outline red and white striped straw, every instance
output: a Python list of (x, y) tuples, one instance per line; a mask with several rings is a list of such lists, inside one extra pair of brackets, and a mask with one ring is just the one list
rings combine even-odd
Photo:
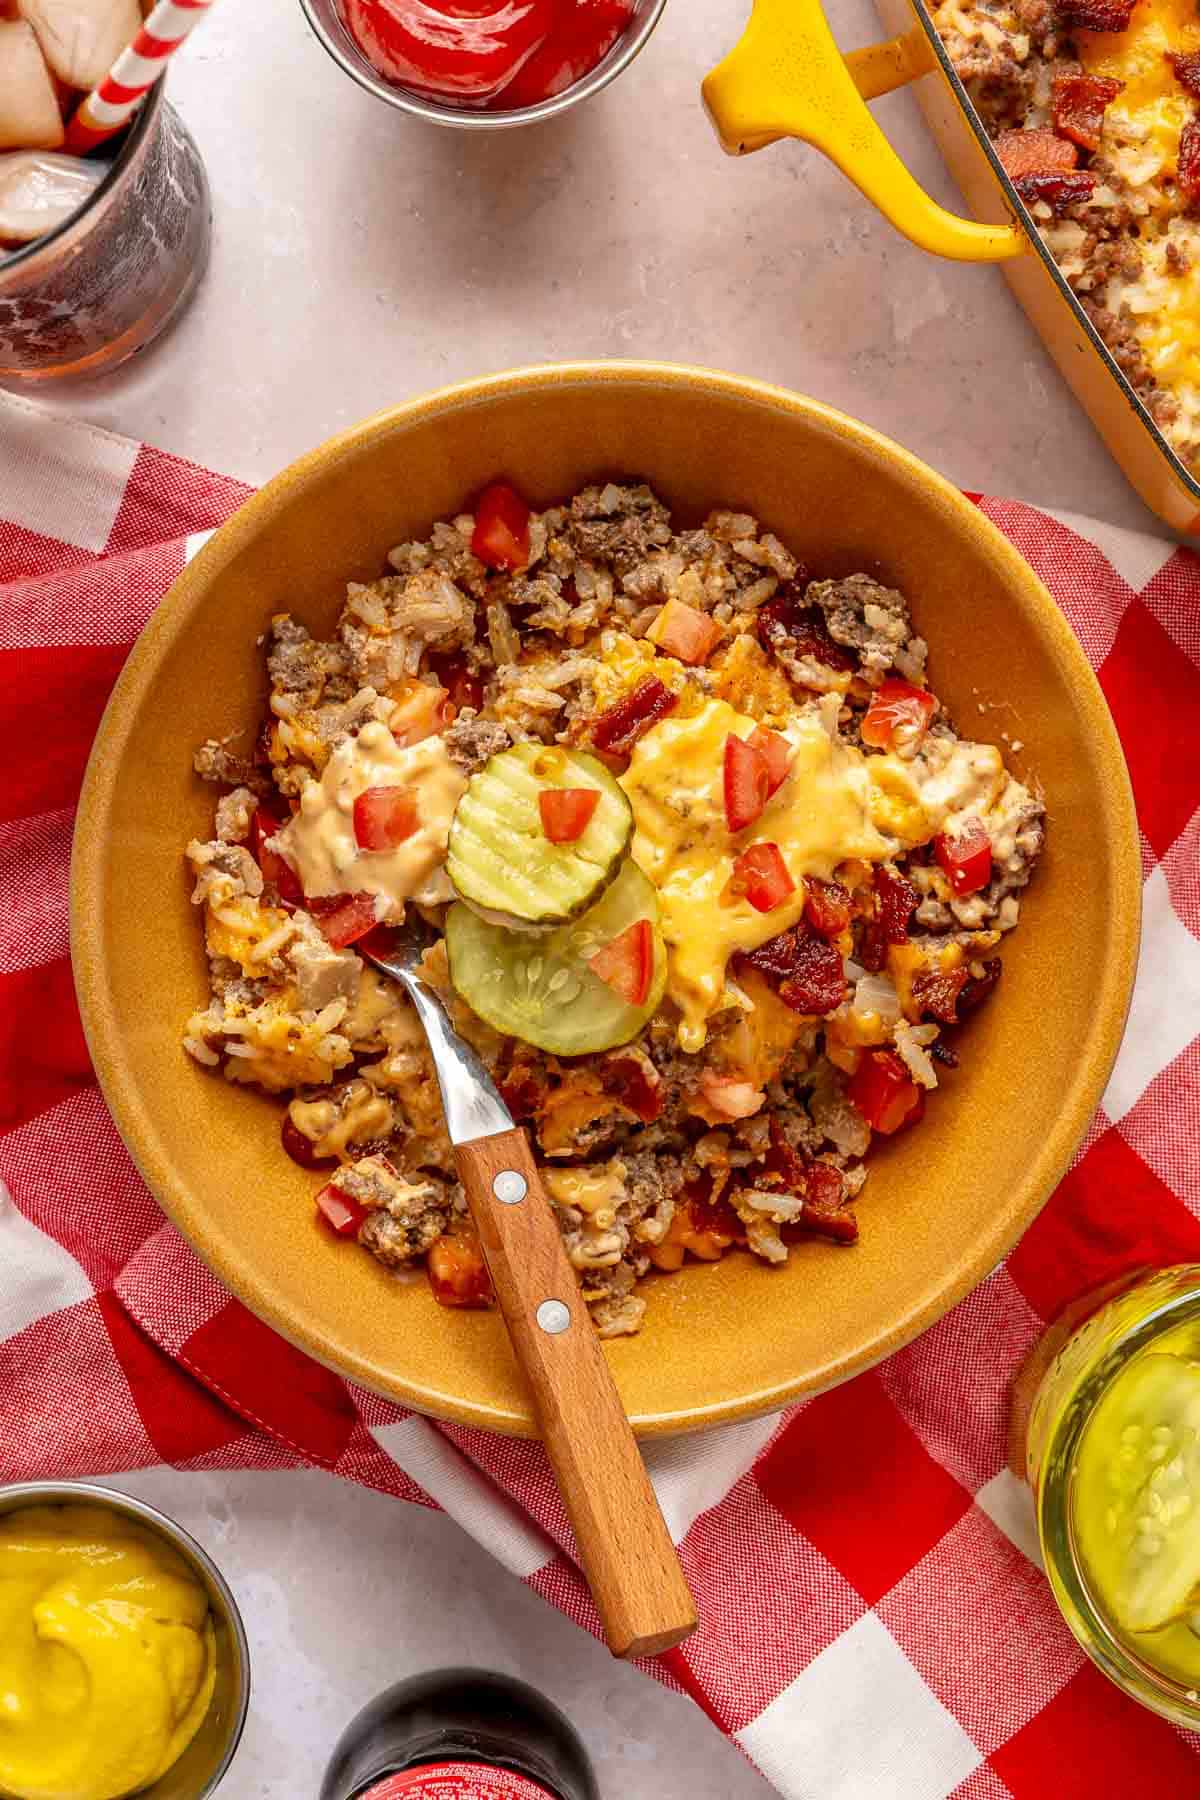
[(211, 4), (211, 0), (158, 0), (131, 43), (120, 55), (109, 72), (82, 102), (66, 129), (65, 149), (83, 154), (121, 130), (161, 73), (167, 59), (178, 49)]

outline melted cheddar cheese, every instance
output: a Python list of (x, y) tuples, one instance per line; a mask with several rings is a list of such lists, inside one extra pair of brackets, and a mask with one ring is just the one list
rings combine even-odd
[[(837, 698), (795, 714), (785, 733), (793, 751), (789, 776), (752, 827), (734, 836), (728, 829), (723, 800), (724, 750), (728, 735), (749, 736), (756, 723), (721, 699), (707, 700), (692, 717), (668, 716), (639, 739), (621, 783), (636, 817), (633, 857), (658, 889), (663, 933), (668, 953), (667, 993), (683, 1014), (678, 1039), (684, 1050), (697, 1051), (705, 1042), (708, 1017), (727, 1003), (724, 968), (734, 952), (751, 950), (797, 922), (803, 912), (805, 875), (829, 879), (846, 859), (881, 862), (928, 838), (933, 828), (911, 772), (892, 756), (870, 756), (836, 739)], [(722, 898), (737, 856), (754, 842), (776, 842), (796, 886), (792, 895), (767, 914), (756, 911), (745, 899)]]
[[(1125, 85), (1106, 110), (1107, 137), (1131, 147), (1127, 153), (1143, 159), (1142, 180), (1174, 170), (1182, 126), (1193, 115), (1194, 103), (1181, 86), (1166, 58), (1167, 52), (1185, 53), (1200, 48), (1200, 23), (1193, 0), (1137, 0), (1128, 29), (1117, 34), (1080, 30), (1074, 33), (1082, 63), (1089, 74), (1118, 79)], [(1160, 211), (1175, 212), (1177, 203), (1154, 191), (1146, 196)]]
[[(1195, 115), (1196, 103), (1177, 80), (1166, 54), (1200, 51), (1200, 21), (1194, 0), (1137, 0), (1128, 29), (1118, 34), (1078, 31), (1075, 35), (1083, 65), (1090, 74), (1118, 79), (1125, 85), (1106, 110), (1104, 150), (1145, 205), (1150, 219), (1162, 234), (1180, 213), (1180, 198), (1173, 184), (1182, 126)], [(1166, 262), (1167, 235), (1156, 236), (1141, 227), (1142, 270), (1137, 280), (1122, 287), (1118, 303), (1128, 309), (1148, 364), (1158, 384), (1169, 391), (1200, 387), (1200, 274), (1193, 254), (1184, 259), (1192, 265), (1177, 273)]]

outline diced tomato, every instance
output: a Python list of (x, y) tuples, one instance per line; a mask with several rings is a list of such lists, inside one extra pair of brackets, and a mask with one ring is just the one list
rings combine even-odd
[(528, 506), (512, 486), (502, 481), (495, 481), (485, 488), (476, 505), (471, 548), (475, 555), (489, 567), (511, 571), (524, 567), (528, 562), (530, 547), (529, 523), (530, 513)]
[(543, 832), (551, 843), (568, 843), (578, 839), (592, 818), (600, 799), (599, 789), (591, 788), (560, 788), (543, 790), (539, 793), (538, 802)]
[(596, 719), (591, 729), (592, 742), (598, 750), (615, 755), (627, 755), (639, 737), (670, 712), (677, 705), (677, 696), (654, 676), (647, 676)]
[(668, 655), (691, 666), (703, 663), (721, 636), (721, 628), (709, 615), (672, 597), (665, 604), (647, 632), (647, 637)]
[(489, 1306), (493, 1299), (493, 1288), (478, 1240), (473, 1234), (455, 1233), (442, 1235), (431, 1247), (427, 1260), (427, 1273), (435, 1299), (443, 1306), (458, 1308), (476, 1308)]
[(796, 888), (778, 845), (773, 842), (753, 844), (736, 859), (724, 894), (733, 899), (744, 897), (757, 911), (765, 913), (780, 905)]
[(480, 677), (470, 671), (464, 658), (460, 655), (431, 655), (427, 658), (429, 667), (448, 694), (451, 702), (458, 712), (468, 707), (478, 711), (483, 704), (483, 683)]
[(266, 806), (258, 805), (253, 816), (251, 830), (252, 851), (265, 880), (274, 884), (285, 907), (304, 905), (304, 896), (299, 878), (283, 856), (268, 846), (267, 840), (275, 836), (283, 827), (277, 816)]
[(892, 1135), (907, 1124), (914, 1123), (923, 1111), (923, 1094), (910, 1077), (904, 1064), (892, 1051), (867, 1051), (847, 1085), (847, 1095), (871, 1128), (882, 1135)]
[(848, 926), (850, 921), (850, 895), (840, 883), (823, 881), (809, 875), (806, 879), (805, 919), (816, 932), (827, 939), (837, 938)]
[(281, 1145), (286, 1154), (300, 1166), (312, 1169), (321, 1167), (338, 1160), (334, 1157), (317, 1155), (314, 1143), (295, 1125), (289, 1114), (285, 1113), (281, 1128)]
[(360, 849), (368, 851), (385, 851), (393, 849), (415, 833), (421, 822), (415, 793), (407, 787), (395, 786), (366, 789), (355, 798), (353, 810), (353, 821), (356, 843)]
[(746, 740), (731, 732), (726, 739), (723, 770), (724, 806), (729, 830), (735, 834), (753, 824), (760, 816), (768, 800), (769, 776), (766, 756)]
[(589, 959), (589, 968), (630, 1006), (644, 1005), (649, 992), (653, 974), (654, 954), (653, 929), (648, 918), (634, 922)]
[(1105, 110), (1125, 84), (1118, 79), (1078, 73), (1053, 77), (1052, 83), (1052, 106), (1054, 130), (1086, 150), (1095, 152), (1100, 146)]
[(409, 747), (443, 731), (454, 720), (456, 708), (445, 688), (424, 682), (415, 681), (404, 685), (403, 692), (392, 688), (391, 693), (396, 702), (390, 715), (389, 727), (396, 742), (400, 747)]
[(367, 1210), (356, 1199), (339, 1188), (335, 1182), (330, 1182), (320, 1190), (316, 1197), (316, 1204), (320, 1221), (338, 1237), (356, 1236), (367, 1215)]
[(787, 777), (794, 750), (787, 739), (780, 734), (763, 726), (757, 726), (746, 741), (762, 754), (766, 762), (768, 775), (768, 798), (774, 795)]
[(935, 837), (933, 846), (937, 861), (944, 872), (956, 897), (962, 898), (978, 892), (989, 884), (992, 871), (992, 850), (989, 836), (981, 821), (972, 815), (965, 822), (962, 829), (951, 836), (941, 832)]
[(343, 948), (368, 934), (378, 923), (375, 907), (375, 897), (367, 892), (348, 895), (320, 897), (307, 901), (308, 909), (315, 916), (328, 943), (335, 948)]
[(924, 732), (936, 709), (937, 703), (934, 695), (901, 680), (887, 679), (875, 690), (861, 726), (862, 742), (872, 747), (887, 750), (899, 744), (907, 745), (916, 742)]

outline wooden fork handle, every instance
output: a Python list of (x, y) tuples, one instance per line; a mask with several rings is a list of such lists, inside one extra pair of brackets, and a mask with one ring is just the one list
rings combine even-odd
[(688, 1635), (697, 1623), (695, 1606), (626, 1415), (567, 1257), (552, 1205), (546, 1195), (524, 1131), (515, 1129), (455, 1147), (456, 1163), (518, 1361), (528, 1381), (544, 1441), (577, 1541), (580, 1557), (612, 1652), (619, 1657), (645, 1656), (672, 1647)]

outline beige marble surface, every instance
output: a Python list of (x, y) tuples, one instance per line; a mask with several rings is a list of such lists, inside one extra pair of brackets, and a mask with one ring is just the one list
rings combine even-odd
[[(1146, 515), (1072, 401), (995, 271), (936, 263), (902, 242), (816, 154), (789, 144), (736, 164), (723, 159), (698, 104), (697, 81), (740, 28), (744, 0), (671, 0), (656, 39), (621, 82), (582, 111), (552, 125), (490, 139), (436, 131), (390, 113), (343, 78), (308, 33), (296, 0), (221, 0), (173, 74), (173, 95), (200, 140), (216, 194), (213, 268), (195, 309), (168, 342), (113, 378), (82, 388), (39, 389), (39, 400), (255, 481), (360, 415), (444, 381), (544, 358), (643, 355), (707, 363), (789, 384), (848, 410), (898, 438), (961, 484), (1145, 526)], [(188, 1523), (224, 1565), (244, 1606), (254, 1651), (255, 1704), (243, 1751), (225, 1788), (230, 1800), (290, 1800), (307, 1793), (342, 1724), (372, 1693), (409, 1671), (464, 1659), (515, 1671), (550, 1693), (584, 1731), (611, 1800), (765, 1800), (769, 1789), (693, 1707), (621, 1666), (497, 1567), (449, 1521), (314, 1474), (175, 1474), (164, 1469), (122, 1481)], [(955, 198), (909, 99), (897, 95), (877, 110), (918, 175), (948, 204)], [(877, 34), (868, 0), (835, 0), (830, 16), (846, 48)]]
[[(335, 68), (306, 27), (297, 0), (221, 0), (172, 73), (172, 92), (206, 155), (217, 202), (213, 267), (197, 306), (168, 343), (102, 384), (40, 392), (51, 403), (257, 481), (341, 425), (432, 385), (533, 360), (641, 354), (726, 367), (805, 390), (889, 432), (961, 484), (1144, 526), (1149, 519), (1069, 395), (995, 270), (936, 262), (897, 237), (832, 167), (807, 148), (787, 143), (736, 163), (723, 157), (698, 102), (698, 80), (737, 36), (746, 0), (670, 0), (655, 38), (615, 86), (564, 119), (511, 134), (470, 136), (411, 121), (364, 94)], [(958, 203), (911, 100), (902, 93), (877, 104), (877, 114), (916, 173), (947, 205)], [(830, 21), (845, 48), (879, 35), (870, 0), (830, 0)]]

